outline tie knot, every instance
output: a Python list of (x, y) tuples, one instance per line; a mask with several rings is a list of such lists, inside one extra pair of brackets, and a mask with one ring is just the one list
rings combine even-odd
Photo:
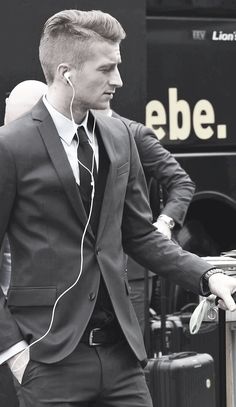
[(81, 127), (78, 127), (79, 145), (82, 145), (86, 143), (89, 143), (88, 137), (83, 126), (79, 126)]

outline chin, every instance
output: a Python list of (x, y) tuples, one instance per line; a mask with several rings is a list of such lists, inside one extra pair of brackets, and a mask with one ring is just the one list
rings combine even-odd
[(104, 110), (109, 108), (110, 106), (108, 101), (104, 102), (101, 102), (96, 104), (96, 107), (92, 107), (95, 109), (100, 110)]

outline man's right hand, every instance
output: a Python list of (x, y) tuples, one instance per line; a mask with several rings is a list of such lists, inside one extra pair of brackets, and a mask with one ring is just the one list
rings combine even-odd
[(7, 362), (10, 369), (15, 378), (16, 378), (21, 385), (22, 381), (22, 380), (25, 370), (30, 358), (29, 350), (27, 347), (26, 349), (18, 353), (9, 359)]
[(158, 218), (156, 222), (153, 224), (158, 230), (158, 231), (164, 235), (169, 239), (171, 239), (171, 231), (167, 224), (161, 219)]
[(219, 307), (225, 310), (235, 311), (236, 309), (236, 304), (233, 299), (232, 294), (236, 292), (236, 280), (234, 277), (221, 273), (216, 273), (211, 276), (208, 281), (209, 287), (210, 290), (212, 294), (214, 294), (220, 298), (218, 302)]

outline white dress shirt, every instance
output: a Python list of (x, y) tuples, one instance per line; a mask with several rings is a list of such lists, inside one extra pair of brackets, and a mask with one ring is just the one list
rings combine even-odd
[(47, 101), (46, 96), (44, 96), (43, 101), (48, 111), (51, 116), (60, 138), (66, 153), (74, 175), (76, 181), (78, 185), (80, 184), (79, 177), (79, 168), (77, 154), (77, 148), (79, 148), (78, 142), (74, 138), (76, 131), (77, 127), (83, 126), (85, 130), (89, 140), (89, 142), (94, 152), (96, 164), (98, 169), (99, 160), (98, 153), (98, 145), (96, 136), (94, 131), (95, 127), (95, 124), (92, 129), (88, 129), (88, 121), (89, 113), (88, 111), (84, 119), (80, 124), (76, 124), (71, 120), (66, 117), (59, 112)]
[[(99, 160), (98, 151), (98, 144), (96, 136), (94, 131), (95, 127), (95, 122), (92, 130), (88, 129), (88, 121), (89, 113), (88, 111), (84, 119), (80, 124), (76, 124), (71, 120), (66, 117), (56, 110), (47, 100), (45, 95), (43, 98), (43, 102), (51, 116), (58, 133), (61, 141), (64, 148), (69, 162), (74, 176), (77, 184), (80, 185), (79, 174), (79, 168), (77, 154), (77, 150), (79, 147), (79, 142), (74, 138), (76, 131), (77, 127), (83, 126), (88, 136), (89, 142), (93, 150), (96, 163), (98, 169)], [(26, 341), (22, 340), (11, 347), (5, 351), (0, 352), (0, 364), (2, 364), (13, 356), (25, 349), (28, 345)], [(42, 336), (44, 333), (42, 331)]]

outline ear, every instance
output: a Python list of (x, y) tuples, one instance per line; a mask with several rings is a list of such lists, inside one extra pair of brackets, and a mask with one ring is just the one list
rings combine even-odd
[(68, 78), (65, 77), (68, 75), (68, 74), (70, 70), (71, 69), (69, 64), (67, 63), (61, 63), (57, 68), (57, 72), (58, 78), (62, 81), (67, 83), (68, 82)]

